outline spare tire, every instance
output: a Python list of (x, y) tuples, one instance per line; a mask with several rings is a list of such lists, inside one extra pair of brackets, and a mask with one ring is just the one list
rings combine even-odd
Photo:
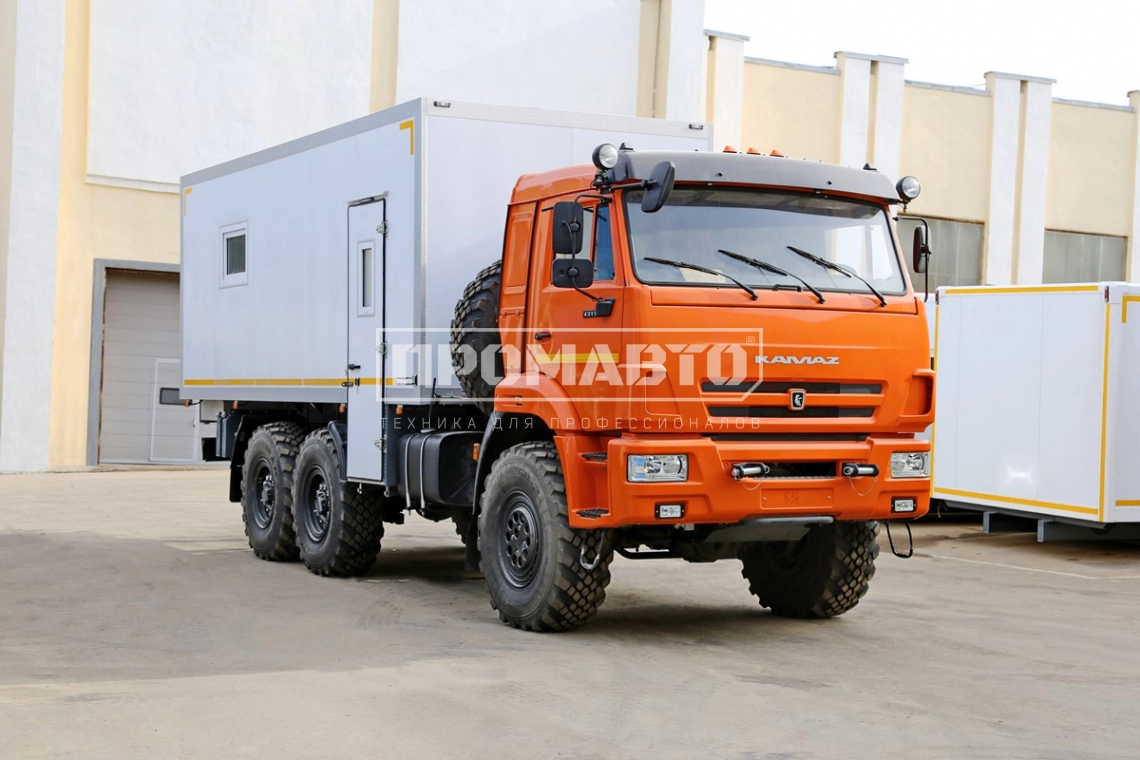
[[(455, 315), (451, 325), (451, 353), (454, 369), (462, 389), (484, 413), (491, 415), (494, 405), (494, 389), (503, 372), (498, 320), (502, 273), (501, 261), (484, 268), (466, 288), (455, 309)], [(494, 365), (485, 373), (483, 363), (493, 356)]]

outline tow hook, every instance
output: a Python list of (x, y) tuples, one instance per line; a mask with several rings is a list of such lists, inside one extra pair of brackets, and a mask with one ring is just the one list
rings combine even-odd
[(913, 538), (909, 522), (902, 522), (906, 530), (908, 541), (908, 547), (905, 554), (896, 549), (891, 532), (891, 526), (890, 521), (884, 521), (886, 531), (890, 548), (893, 554), (897, 557), (904, 559), (908, 559), (912, 557), (914, 553)]
[(846, 477), (850, 478), (857, 477), (876, 477), (879, 473), (879, 469), (877, 465), (871, 464), (849, 463), (843, 463), (841, 466), (841, 474)]
[(771, 469), (767, 464), (760, 462), (754, 462), (752, 463), (742, 463), (731, 466), (731, 477), (738, 481), (744, 478), (749, 478), (762, 477), (770, 473)]
[(605, 552), (605, 547), (606, 533), (603, 531), (599, 540), (594, 558), (592, 562), (588, 562), (586, 558), (587, 546), (585, 540), (581, 546), (580, 553), (579, 562), (582, 568), (588, 571), (594, 570), (599, 564)]

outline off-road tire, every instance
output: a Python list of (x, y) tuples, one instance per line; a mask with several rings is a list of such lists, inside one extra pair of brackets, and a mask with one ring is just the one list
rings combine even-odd
[(383, 535), (383, 493), (376, 489), (366, 489), (359, 493), (357, 485), (343, 483), (340, 462), (330, 433), (326, 427), (312, 432), (304, 439), (297, 457), (293, 506), (297, 541), (302, 561), (312, 573), (323, 576), (350, 576), (368, 571), (375, 562)]
[(295, 423), (275, 422), (256, 427), (248, 442), (242, 467), (241, 488), (242, 517), (249, 545), (257, 557), (271, 561), (297, 560), (298, 554), (293, 524), (293, 484), (296, 460), (304, 435), (304, 429)]
[[(604, 539), (605, 531), (577, 530), (569, 526), (564, 480), (557, 450), (551, 441), (520, 444), (508, 449), (493, 465), (481, 501), (479, 520), (481, 565), (493, 607), (504, 622), (516, 628), (533, 631), (565, 631), (579, 627), (597, 613), (610, 580), (609, 566), (613, 557), (612, 542)], [(522, 553), (521, 567), (511, 561), (518, 558), (519, 530), (509, 530), (530, 521), (530, 554)], [(594, 559), (599, 548), (604, 554), (592, 571), (580, 564), (581, 547), (586, 546), (587, 562)], [(509, 534), (515, 536), (514, 554)]]
[[(454, 317), (451, 323), (451, 348), (452, 360), (461, 386), (465, 392), (483, 412), (489, 415), (493, 412), (494, 385), (485, 379), (481, 364), (486, 348), (499, 345), (499, 310), (502, 274), (502, 262), (495, 262), (478, 273), (465, 289), (456, 306)], [(460, 371), (464, 358), (464, 347), (473, 350), (477, 359), (475, 367), (470, 371)], [(501, 378), (503, 373), (501, 352), (495, 351), (493, 378)]]
[(752, 544), (742, 549), (739, 556), (743, 563), (742, 575), (749, 583), (751, 593), (757, 597), (761, 605), (784, 617), (821, 619), (838, 616), (855, 607), (867, 591), (875, 570), (875, 560), (880, 552), (876, 537), (878, 522), (854, 521), (817, 526), (797, 542), (773, 542)]
[(451, 517), (456, 533), (459, 537), (462, 543), (466, 546), (468, 534), (473, 517), (470, 513), (465, 513), (461, 514), (456, 514)]

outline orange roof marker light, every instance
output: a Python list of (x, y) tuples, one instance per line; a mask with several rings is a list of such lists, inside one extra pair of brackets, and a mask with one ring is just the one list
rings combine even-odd
[(738, 153), (738, 151), (732, 146), (728, 145), (727, 144), (723, 150), (724, 153)]
[(770, 156), (777, 157), (784, 157), (784, 154), (776, 149), (772, 149), (769, 154)]
[(759, 151), (757, 150), (753, 147), (749, 147), (747, 150), (747, 154), (750, 155), (764, 155)]

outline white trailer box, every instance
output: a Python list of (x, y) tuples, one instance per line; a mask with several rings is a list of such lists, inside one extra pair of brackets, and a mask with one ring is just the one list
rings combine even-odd
[[(415, 100), (322, 132), (186, 176), (182, 181), (182, 266), (183, 394), (195, 399), (348, 403), (349, 477), (376, 480), (380, 467), (382, 404), (461, 396), (447, 351), (449, 324), (462, 290), (479, 270), (501, 257), (507, 206), (519, 176), (588, 162), (597, 144), (626, 142), (635, 149), (708, 150), (711, 132), (707, 125), (648, 119)], [(425, 343), (431, 351), (400, 350)]]
[(1015, 287), (952, 287), (939, 289), (936, 330), (936, 360), (938, 391), (933, 439), (933, 497), (979, 509), (1087, 525), (1140, 522), (1140, 443), (1133, 432), (1140, 428), (1140, 284), (1104, 283), (1083, 285)]

